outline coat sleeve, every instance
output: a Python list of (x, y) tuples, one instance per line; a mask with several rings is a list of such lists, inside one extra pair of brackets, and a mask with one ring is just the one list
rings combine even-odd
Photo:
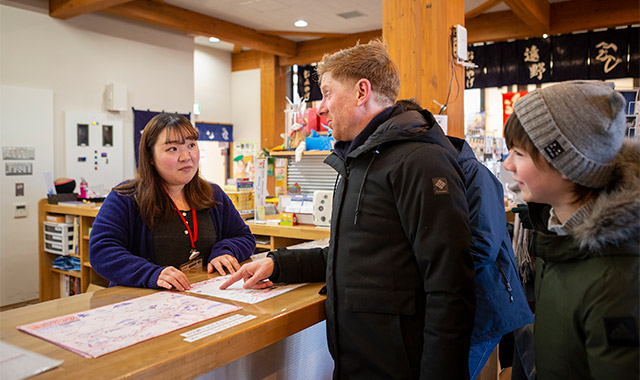
[(132, 247), (138, 246), (141, 237), (142, 221), (137, 210), (135, 203), (131, 198), (119, 195), (113, 190), (107, 197), (101, 207), (92, 226), (89, 245), (90, 264), (95, 271), (113, 284), (136, 287), (153, 288), (158, 288), (157, 281), (159, 275), (163, 268), (151, 262), (139, 252), (132, 252)]
[(399, 215), (401, 215), (403, 228), (413, 247), (413, 252), (418, 264), (426, 298), (423, 348), (421, 362), (420, 379), (469, 379), (468, 358), (475, 306), (475, 290), (473, 262), (469, 252), (470, 236), (467, 206), (464, 189), (463, 177), (455, 158), (441, 147), (429, 143), (411, 152), (398, 165), (392, 173), (392, 185)]
[(214, 196), (221, 204), (217, 205), (213, 212), (215, 226), (218, 236), (217, 241), (212, 248), (208, 261), (210, 261), (216, 257), (226, 254), (232, 255), (240, 262), (246, 260), (253, 254), (256, 245), (255, 238), (226, 193), (219, 187), (214, 184)]
[(275, 261), (274, 274), (269, 278), (273, 281), (290, 283), (311, 282), (326, 282), (326, 262), (328, 247), (323, 248), (295, 249), (280, 248), (276, 251), (270, 253), (269, 256)]
[(465, 177), (466, 193), (465, 193), (469, 209), (469, 221), (471, 233), (471, 240), (470, 251), (474, 261), (475, 270), (495, 263), (505, 237), (507, 233), (506, 215), (504, 211), (504, 194), (500, 183), (489, 170), (476, 160), (467, 160), (462, 165)]

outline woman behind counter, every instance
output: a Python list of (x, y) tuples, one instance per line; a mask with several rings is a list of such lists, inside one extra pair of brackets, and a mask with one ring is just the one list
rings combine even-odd
[(118, 285), (138, 287), (175, 289), (183, 291), (191, 288), (184, 271), (206, 265), (209, 274), (216, 270), (221, 274), (233, 273), (240, 267), (239, 263), (248, 258), (255, 248), (255, 239), (228, 197), (219, 186), (207, 182), (199, 176), (199, 149), (197, 143), (199, 132), (185, 117), (175, 114), (162, 113), (157, 115), (145, 126), (140, 140), (139, 163), (136, 178), (116, 186), (105, 200), (93, 224), (90, 239), (90, 262), (96, 272), (111, 282), (109, 286)]

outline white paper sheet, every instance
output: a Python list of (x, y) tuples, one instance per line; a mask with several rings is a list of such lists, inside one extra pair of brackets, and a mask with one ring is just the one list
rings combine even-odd
[(0, 340), (0, 379), (7, 380), (14, 380), (23, 379), (46, 371), (62, 364), (63, 360), (55, 360), (43, 355), (23, 349)]
[(272, 287), (265, 289), (242, 289), (243, 281), (241, 280), (235, 283), (225, 290), (219, 290), (220, 285), (225, 282), (230, 275), (213, 278), (193, 284), (189, 292), (217, 297), (246, 303), (255, 304), (282, 294), (302, 286), (307, 283), (295, 284), (277, 284)]

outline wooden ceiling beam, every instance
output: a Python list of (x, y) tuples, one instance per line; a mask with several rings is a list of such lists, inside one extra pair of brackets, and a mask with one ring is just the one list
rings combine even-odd
[(284, 31), (262, 30), (257, 31), (262, 34), (284, 36), (305, 37), (338, 38), (344, 38), (350, 35), (346, 33), (337, 33), (315, 32), (293, 31)]
[(130, 0), (49, 0), (49, 15), (52, 17), (62, 19), (67, 19), (85, 14), (103, 10), (115, 6), (129, 2)]
[(361, 33), (351, 34), (343, 38), (324, 38), (297, 43), (297, 55), (293, 57), (281, 57), (278, 63), (282, 66), (290, 66), (294, 64), (303, 65), (320, 61), (325, 53), (332, 53), (342, 49), (354, 46), (357, 42), (366, 43), (373, 39), (382, 37), (382, 30), (376, 30)]
[(533, 32), (511, 11), (502, 11), (500, 12), (494, 12), (481, 15), (472, 19), (465, 19), (465, 26), (467, 30), (467, 40), (469, 44), (480, 42), (497, 41), (524, 38), (532, 36), (541, 36)]
[(280, 37), (262, 34), (253, 29), (168, 4), (160, 2), (152, 2), (144, 0), (135, 0), (128, 3), (109, 8), (104, 11), (120, 16), (137, 20), (197, 35), (217, 37), (224, 41), (265, 52), (281, 56), (291, 57), (296, 55), (296, 46), (295, 42)]
[(544, 33), (549, 33), (550, 29), (550, 5), (548, 0), (504, 0), (504, 1), (518, 18), (534, 32), (540, 35)]
[(465, 14), (465, 18), (467, 19), (471, 19), (476, 17), (482, 14), (486, 11), (503, 2), (501, 1), (503, 0), (488, 0)]
[(637, 0), (577, 0), (552, 4), (551, 29), (552, 34), (567, 33), (580, 30), (588, 30), (626, 25), (630, 25), (640, 23), (640, 2)]
[[(546, 34), (560, 34), (593, 29), (635, 24), (640, 23), (640, 4), (635, 0), (616, 0), (615, 7), (610, 0), (575, 0), (567, 2), (552, 3), (550, 9), (550, 29)], [(465, 24), (468, 31), (468, 43), (495, 41), (533, 37), (541, 37), (541, 33), (534, 31), (526, 25), (512, 11), (503, 11), (483, 14), (472, 19), (466, 19)]]

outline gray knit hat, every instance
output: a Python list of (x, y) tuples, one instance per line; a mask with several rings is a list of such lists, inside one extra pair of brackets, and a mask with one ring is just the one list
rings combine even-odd
[(624, 97), (602, 81), (569, 81), (532, 91), (514, 104), (514, 110), (525, 131), (548, 162), (569, 179), (584, 186), (592, 188), (600, 188), (607, 184), (613, 169), (612, 161), (621, 147), (625, 132)]

